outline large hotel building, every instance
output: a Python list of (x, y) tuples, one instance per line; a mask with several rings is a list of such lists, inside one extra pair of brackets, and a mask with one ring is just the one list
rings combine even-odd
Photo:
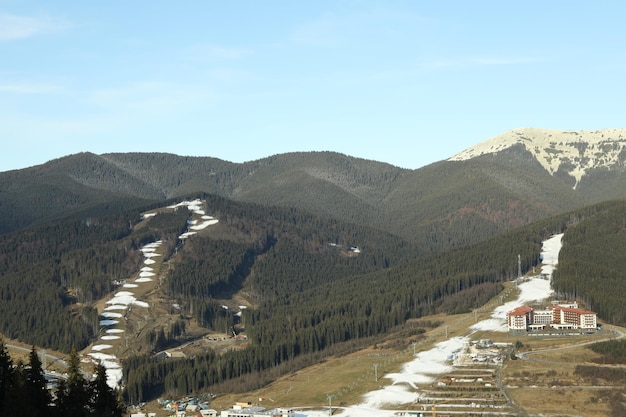
[(537, 310), (527, 306), (521, 306), (512, 310), (507, 313), (507, 323), (509, 331), (525, 331), (551, 329), (567, 329), (594, 330), (597, 328), (597, 313), (578, 308), (578, 303), (559, 303), (557, 302), (545, 309)]

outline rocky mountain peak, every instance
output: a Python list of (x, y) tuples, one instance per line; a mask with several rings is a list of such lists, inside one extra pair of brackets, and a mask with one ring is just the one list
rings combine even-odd
[(591, 170), (604, 167), (611, 168), (624, 166), (626, 159), (626, 128), (611, 129), (567, 131), (530, 128), (523, 128), (509, 131), (480, 143), (461, 152), (448, 159), (450, 161), (463, 161), (485, 154), (496, 153), (509, 148), (516, 144), (520, 144), (535, 157), (548, 172), (553, 175), (562, 168), (576, 179), (576, 186), (584, 175)]

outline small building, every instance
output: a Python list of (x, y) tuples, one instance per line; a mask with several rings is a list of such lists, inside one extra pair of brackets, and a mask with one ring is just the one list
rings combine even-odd
[(220, 415), (222, 417), (295, 417), (295, 413), (293, 409), (289, 408), (284, 408), (266, 409), (262, 407), (250, 405), (252, 403), (238, 403), (233, 406), (233, 409), (223, 410)]

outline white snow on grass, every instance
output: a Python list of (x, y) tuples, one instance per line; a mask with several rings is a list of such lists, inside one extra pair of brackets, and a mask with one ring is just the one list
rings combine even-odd
[(92, 348), (92, 350), (96, 351), (100, 351), (113, 348), (113, 346), (108, 344), (100, 344), (98, 345), (94, 345)]
[(123, 315), (119, 313), (108, 312), (104, 312), (99, 315), (102, 317), (108, 319), (122, 318), (123, 316)]
[(563, 234), (558, 234), (553, 236), (549, 239), (543, 242), (542, 250), (541, 254), (542, 264), (542, 268), (541, 273), (551, 276), (558, 262), (558, 258), (559, 252), (562, 246), (562, 240)]
[(492, 318), (484, 320), (473, 325), (471, 329), (477, 331), (490, 331), (507, 332), (508, 328), (506, 321), (506, 316), (507, 312), (512, 310), (521, 305), (543, 300), (549, 297), (552, 293), (549, 280), (535, 277), (523, 283), (518, 285), (520, 292), (518, 299), (506, 303), (493, 310)]
[(114, 297), (110, 300), (106, 302), (107, 304), (116, 305), (123, 305), (127, 306), (133, 303), (136, 299), (133, 294), (134, 293), (126, 291), (123, 291), (116, 293)]
[(562, 238), (563, 234), (557, 234), (542, 243), (542, 250), (540, 256), (542, 260), (542, 272), (546, 277), (546, 279), (536, 277), (529, 280), (518, 285), (520, 292), (518, 299), (506, 303), (494, 309), (491, 318), (482, 321), (471, 326), (472, 330), (479, 331), (492, 331), (507, 332), (506, 313), (521, 305), (529, 304), (535, 301), (540, 301), (549, 298), (553, 292), (551, 288), (551, 276), (558, 262), (558, 255), (562, 246)]
[(117, 359), (115, 355), (108, 354), (100, 352), (92, 352), (88, 354), (94, 359), (103, 362), (101, 361), (113, 360)]
[(187, 207), (189, 211), (201, 211), (202, 203), (200, 199), (196, 199), (192, 201), (187, 200), (181, 201), (181, 202), (174, 205), (168, 206), (166, 207), (170, 209), (175, 209), (181, 207)]
[(126, 310), (127, 307), (124, 305), (109, 305), (104, 309), (105, 311), (116, 310)]
[[(127, 310), (130, 306), (149, 307), (148, 303), (137, 300), (133, 292), (127, 291), (119, 291), (111, 299), (106, 302), (107, 306), (104, 311), (100, 316), (106, 319), (99, 322), (102, 327), (113, 326), (119, 324), (119, 320), (112, 320), (115, 318), (122, 318), (123, 314), (110, 312), (112, 310)], [(106, 370), (107, 380), (107, 384), (112, 388), (118, 388), (122, 379), (122, 369), (116, 356), (103, 354), (98, 352), (99, 351), (113, 348), (113, 345), (105, 344), (99, 344), (92, 347), (93, 352), (89, 355), (104, 366)], [(163, 242), (159, 240), (145, 245), (140, 249), (144, 258), (144, 266), (140, 269), (139, 278), (134, 281), (139, 283), (152, 281), (151, 277), (156, 275), (153, 268), (146, 265), (151, 265), (157, 263), (152, 258), (162, 256), (156, 252)], [(107, 341), (111, 341), (118, 340), (122, 337), (116, 334), (124, 333), (124, 329), (113, 328), (105, 330), (106, 335), (101, 336), (100, 340)], [(122, 286), (125, 288), (138, 288), (137, 284), (126, 283)]]
[(191, 226), (190, 229), (193, 230), (202, 230), (209, 226), (216, 224), (220, 221), (216, 219), (211, 219), (213, 220), (207, 220), (197, 225)]

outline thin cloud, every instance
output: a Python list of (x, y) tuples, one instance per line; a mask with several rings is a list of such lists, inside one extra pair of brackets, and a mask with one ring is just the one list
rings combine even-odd
[(66, 23), (59, 20), (45, 16), (39, 17), (20, 16), (6, 13), (0, 13), (0, 41), (8, 41), (28, 38), (64, 29), (68, 27)]

